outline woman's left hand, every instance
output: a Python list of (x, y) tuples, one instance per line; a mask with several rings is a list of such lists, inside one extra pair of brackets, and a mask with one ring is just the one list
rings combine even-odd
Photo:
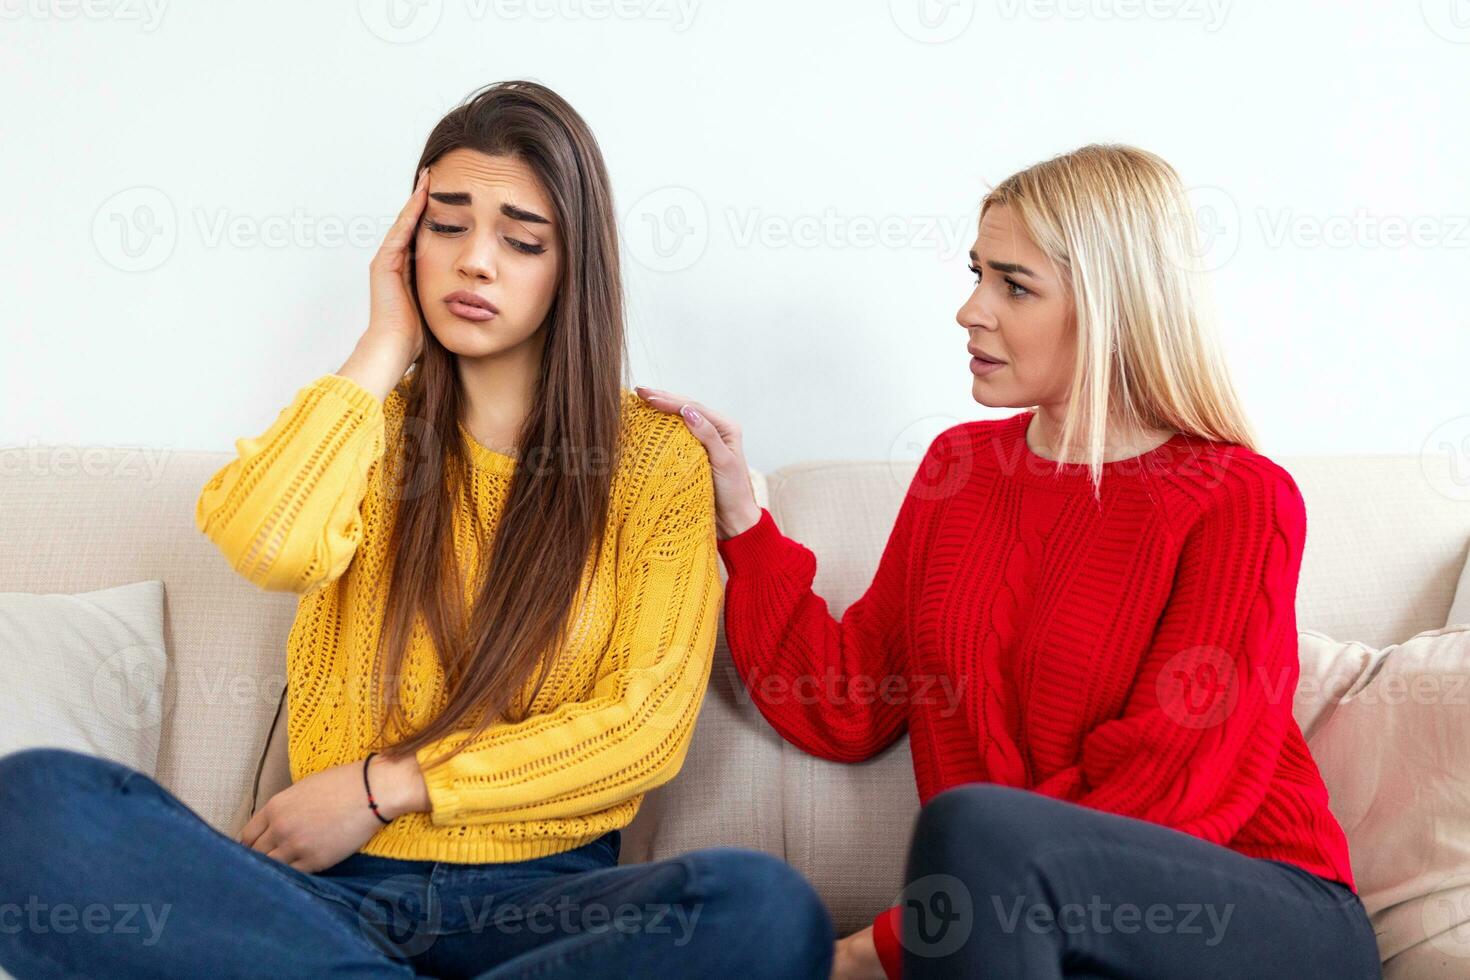
[[(761, 508), (757, 505), (749, 469), (744, 457), (740, 427), (733, 421), (683, 396), (638, 386), (635, 393), (650, 406), (670, 414), (680, 414), (690, 430), (705, 448), (710, 462), (715, 494), (717, 538), (722, 540), (738, 535), (761, 520)], [(692, 416), (684, 410), (692, 410)]]
[[(331, 767), (308, 776), (272, 796), (244, 825), (238, 842), (309, 874), (334, 865), (351, 855), (385, 826), (369, 807), (363, 781), (363, 764), (358, 761)], [(418, 772), (417, 760), (411, 755), (397, 763), (380, 756), (372, 758), (370, 778), (381, 815), (390, 820), (409, 809), (408, 779)], [(412, 765), (413, 773), (405, 773), (405, 765)]]

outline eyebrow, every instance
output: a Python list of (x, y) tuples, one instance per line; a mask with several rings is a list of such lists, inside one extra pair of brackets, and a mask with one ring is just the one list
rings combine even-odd
[[(550, 219), (533, 212), (509, 203), (503, 203), (499, 209), (500, 213), (513, 219), (529, 223), (546, 224), (551, 224)], [(433, 199), (446, 205), (455, 206), (470, 206), (474, 200), (469, 192), (435, 192), (431, 191), (429, 196)]]
[[(987, 260), (985, 264), (994, 270), (1001, 273), (1020, 274), (1034, 279), (1041, 280), (1039, 276), (1027, 267), (1016, 263), (999, 262)], [(972, 262), (978, 262), (980, 257), (972, 250), (968, 253)]]

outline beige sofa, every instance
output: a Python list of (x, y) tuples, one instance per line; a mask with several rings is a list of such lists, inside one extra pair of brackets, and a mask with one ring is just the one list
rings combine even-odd
[[(217, 827), (232, 834), (247, 819), (255, 792), (263, 799), (288, 782), (283, 724), (275, 725), (284, 681), (284, 645), (296, 601), (290, 594), (263, 593), (236, 575), (192, 523), (196, 496), (207, 479), (231, 457), (219, 452), (29, 447), (0, 469), (0, 591), (77, 592), (156, 577), (166, 584), (166, 640), (170, 659), (157, 779)], [(905, 738), (868, 763), (844, 766), (809, 757), (783, 742), (754, 710), (733, 670), (722, 636), (711, 686), (684, 769), (674, 782), (651, 794), (624, 836), (623, 862), (641, 862), (711, 845), (743, 845), (779, 855), (807, 874), (822, 893), (843, 933), (859, 927), (897, 897), (909, 832), (919, 808)], [(1307, 499), (1309, 529), (1298, 602), (1299, 626), (1378, 647), (1444, 625), (1470, 539), (1470, 506), (1445, 493), (1449, 457), (1366, 456), (1280, 457)], [(915, 463), (809, 462), (754, 476), (757, 490), (785, 533), (809, 546), (819, 558), (816, 588), (837, 615), (866, 588)], [(1389, 976), (1470, 976), (1470, 961), (1420, 949), (1387, 965)], [(1339, 774), (1326, 772), (1329, 790)], [(1363, 895), (1372, 913), (1376, 896)]]

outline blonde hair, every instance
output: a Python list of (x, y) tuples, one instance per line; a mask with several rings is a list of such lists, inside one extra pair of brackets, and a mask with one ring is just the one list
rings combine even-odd
[(1231, 382), (1217, 334), (1208, 280), (1203, 272), (1194, 215), (1177, 172), (1160, 157), (1130, 145), (1092, 144), (1036, 164), (1005, 179), (984, 197), (980, 214), (1001, 204), (1058, 268), (1075, 304), (1077, 354), (1057, 458), (1076, 459), (1072, 449), (1080, 443), (1096, 494), (1100, 494), (1106, 427), (1110, 418), (1128, 427), (1171, 429), (1256, 450), (1255, 438)]

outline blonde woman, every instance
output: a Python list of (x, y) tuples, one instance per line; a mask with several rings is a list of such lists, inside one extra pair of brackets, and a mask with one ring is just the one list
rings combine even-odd
[[(751, 496), (738, 426), (682, 396), (639, 389), (650, 405), (681, 414), (709, 453), (716, 485), (720, 550), (727, 567), (726, 630), (734, 660), (761, 712), (786, 739), (821, 758), (851, 762), (871, 758), (908, 730), (921, 811), (909, 846), (904, 901), (836, 945), (834, 976), (1225, 978), (1360, 978), (1380, 975), (1375, 938), (1354, 884), (1346, 840), (1291, 709), (1298, 671), (1294, 601), (1306, 530), (1303, 500), (1290, 474), (1258, 452), (1212, 330), (1189, 206), (1175, 171), (1157, 156), (1132, 147), (1089, 145), (1009, 177), (984, 198), (970, 268), (977, 281), (958, 313), (976, 402), (1020, 410), (1001, 419), (956, 424), (933, 440), (902, 503), (870, 588), (837, 620), (813, 591), (814, 554), (782, 533)], [(964, 693), (958, 704), (941, 695), (939, 679)]]

